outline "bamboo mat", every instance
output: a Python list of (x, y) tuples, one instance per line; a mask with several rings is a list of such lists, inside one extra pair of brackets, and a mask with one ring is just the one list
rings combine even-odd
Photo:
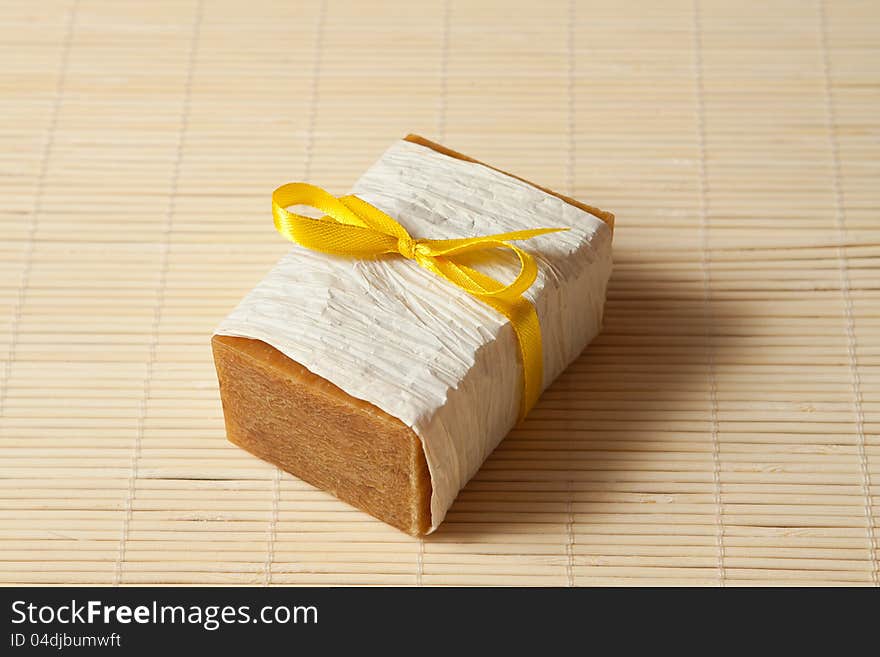
[[(0, 52), (0, 583), (183, 584), (601, 585), (880, 584), (880, 163), (880, 6), (875, 2), (560, 0), (291, 2), (49, 0), (1, 2)], [(341, 194), (391, 141), (412, 131), (616, 213), (615, 262), (603, 334), (548, 392), (524, 426), (510, 435), (461, 495), (440, 531), (423, 541), (412, 539), (226, 443), (208, 339), (214, 326), (287, 248), (270, 225), (269, 194), (282, 181), (310, 180)]]

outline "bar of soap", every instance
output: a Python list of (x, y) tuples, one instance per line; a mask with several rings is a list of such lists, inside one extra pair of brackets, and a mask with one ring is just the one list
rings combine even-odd
[[(505, 317), (402, 256), (367, 260), (331, 256), (295, 246), (218, 326), (212, 341), (228, 438), (243, 448), (409, 534), (422, 535), (437, 529), (458, 493), (517, 421), (522, 373), (515, 336)], [(521, 243), (538, 260), (539, 277), (525, 295), (535, 306), (542, 327), (545, 387), (551, 383), (599, 331), (611, 264), (612, 215), (473, 160), (415, 135), (394, 143), (358, 181), (351, 192), (395, 218), (416, 238), (460, 238), (539, 227), (570, 227), (569, 231), (541, 236)], [(516, 271), (516, 261), (499, 251), (472, 264), (499, 280), (509, 280)]]

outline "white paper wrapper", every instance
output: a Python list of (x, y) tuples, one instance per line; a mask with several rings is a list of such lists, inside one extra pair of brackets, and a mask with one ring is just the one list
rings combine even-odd
[[(408, 425), (422, 441), (432, 481), (432, 530), (438, 528), (458, 493), (517, 421), (521, 371), (514, 334), (505, 317), (404, 257), (362, 260), (330, 256), (295, 246), (217, 327), (216, 334), (260, 339), (354, 397), (368, 401)], [(541, 227), (571, 227), (570, 231), (542, 236), (520, 243), (539, 261), (539, 277), (526, 296), (535, 304), (543, 334), (544, 388), (552, 382), (600, 330), (607, 282), (611, 271), (611, 231), (601, 220), (541, 190), (479, 164), (462, 161), (407, 141), (398, 141), (355, 184), (351, 192), (395, 218), (416, 238), (459, 238)], [(479, 269), (501, 280), (510, 280), (517, 269), (515, 258), (497, 254)]]

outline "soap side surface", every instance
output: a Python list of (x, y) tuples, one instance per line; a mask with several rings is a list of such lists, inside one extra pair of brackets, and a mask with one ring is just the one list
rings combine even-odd
[(353, 398), (331, 383), (317, 376), (266, 343), (246, 338), (216, 335), (212, 339), (214, 358), (219, 381), (227, 434), (232, 443), (412, 535), (425, 534), (430, 527), (430, 479), (421, 440), (401, 422), (367, 402)]

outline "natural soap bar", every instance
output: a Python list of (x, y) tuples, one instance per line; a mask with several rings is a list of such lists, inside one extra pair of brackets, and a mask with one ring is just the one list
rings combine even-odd
[[(232, 442), (410, 534), (425, 534), (437, 528), (460, 490), (517, 421), (522, 372), (516, 340), (509, 322), (493, 309), (408, 259), (400, 257), (361, 259), (332, 256), (295, 246), (223, 321), (214, 334), (213, 345), (228, 436)], [(461, 238), (542, 227), (570, 227), (569, 231), (539, 236), (521, 244), (538, 262), (539, 276), (525, 295), (536, 307), (543, 338), (543, 388), (550, 384), (599, 331), (611, 261), (613, 216), (478, 162), (414, 135), (393, 144), (356, 183), (351, 192), (396, 219), (415, 238)], [(472, 264), (499, 281), (508, 280), (516, 273), (516, 259), (508, 251)]]

